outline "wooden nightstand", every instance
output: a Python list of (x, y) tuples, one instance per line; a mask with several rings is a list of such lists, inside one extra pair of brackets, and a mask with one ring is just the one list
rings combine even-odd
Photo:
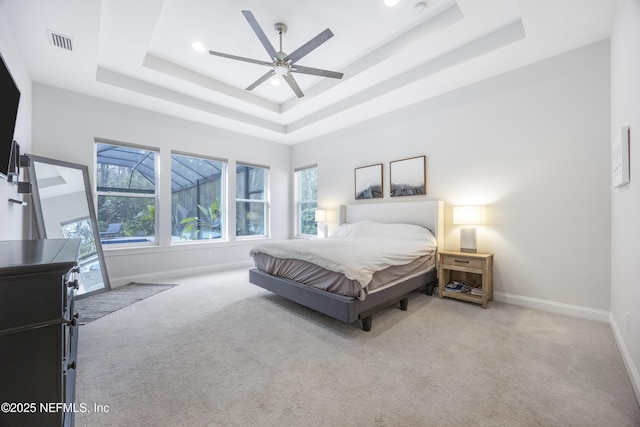
[[(472, 253), (448, 251), (439, 252), (438, 270), (439, 284), (438, 286), (440, 298), (447, 297), (459, 299), (480, 304), (485, 308), (488, 301), (493, 299), (493, 254)], [(477, 286), (481, 286), (481, 293), (476, 295), (469, 292), (459, 292), (447, 291), (445, 288), (447, 284), (454, 280)]]

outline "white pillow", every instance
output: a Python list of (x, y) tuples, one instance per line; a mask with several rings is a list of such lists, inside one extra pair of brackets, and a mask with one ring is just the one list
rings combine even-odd
[(431, 240), (435, 243), (435, 238), (431, 232), (427, 229), (417, 225), (400, 223), (394, 224), (387, 224), (367, 220), (354, 223), (348, 223), (340, 225), (330, 237), (336, 239), (367, 239), (390, 240)]

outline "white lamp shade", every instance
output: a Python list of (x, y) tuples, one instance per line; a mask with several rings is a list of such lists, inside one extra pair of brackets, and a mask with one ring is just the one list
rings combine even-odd
[(453, 223), (459, 225), (473, 225), (480, 224), (484, 223), (484, 210), (482, 206), (457, 206), (453, 208)]
[(315, 211), (315, 221), (318, 222), (326, 222), (326, 210), (318, 209), (316, 210)]

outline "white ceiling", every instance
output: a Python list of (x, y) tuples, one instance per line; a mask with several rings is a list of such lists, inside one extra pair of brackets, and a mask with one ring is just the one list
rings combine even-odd
[[(33, 81), (287, 144), (294, 144), (487, 78), (609, 37), (616, 9), (616, 0), (424, 0), (428, 8), (419, 14), (414, 6), (422, 0), (402, 0), (392, 8), (380, 0), (0, 0), (0, 7)], [(299, 99), (283, 81), (278, 87), (266, 82), (249, 92), (244, 89), (269, 70), (264, 66), (215, 56), (191, 49), (194, 40), (203, 43), (207, 49), (269, 62), (268, 55), (241, 11), (250, 10), (277, 51), (280, 43), (272, 25), (280, 21), (289, 27), (283, 38), (283, 51), (290, 53), (329, 27), (335, 35), (296, 63), (344, 73), (342, 80), (295, 74), (295, 78), (305, 95)], [(72, 52), (51, 44), (49, 30), (72, 39)]]

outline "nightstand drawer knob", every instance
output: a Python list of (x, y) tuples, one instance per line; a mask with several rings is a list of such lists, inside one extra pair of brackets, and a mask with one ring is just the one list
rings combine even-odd
[(464, 263), (468, 264), (469, 262), (469, 260), (463, 260), (455, 259), (453, 260), (457, 263)]

